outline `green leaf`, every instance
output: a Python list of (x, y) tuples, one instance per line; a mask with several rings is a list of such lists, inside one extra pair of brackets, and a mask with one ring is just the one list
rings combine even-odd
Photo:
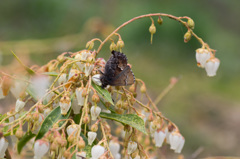
[(41, 74), (44, 74), (42, 75), (54, 76), (58, 76), (60, 74), (56, 72), (45, 72)]
[(105, 99), (113, 105), (114, 105), (111, 95), (106, 89), (104, 89), (97, 85), (93, 82), (92, 81), (92, 85), (95, 90)]
[(7, 114), (0, 114), (0, 121), (2, 121), (6, 116), (7, 118)]
[[(35, 141), (42, 138), (49, 129), (52, 128), (53, 125), (59, 120), (64, 119), (68, 119), (69, 116), (71, 112), (71, 108), (66, 115), (62, 115), (61, 112), (60, 106), (59, 106), (53, 110), (45, 119), (42, 124), (40, 129), (35, 139)], [(60, 122), (59, 124), (59, 128), (63, 123), (65, 122)]]
[(100, 117), (108, 119), (114, 120), (121, 123), (125, 125), (129, 125), (134, 128), (135, 128), (140, 131), (146, 134), (147, 134), (145, 127), (145, 123), (144, 123), (143, 119), (138, 116), (134, 114), (129, 114), (121, 115), (114, 113), (105, 113), (101, 112), (100, 115)]
[(22, 149), (26, 144), (26, 143), (32, 139), (32, 138), (36, 136), (37, 135), (33, 134), (30, 130), (30, 132), (27, 132), (19, 141), (17, 145), (17, 150), (20, 155)]
[(37, 97), (31, 87), (29, 85), (29, 88), (28, 86), (26, 90), (27, 92), (33, 99), (37, 100)]

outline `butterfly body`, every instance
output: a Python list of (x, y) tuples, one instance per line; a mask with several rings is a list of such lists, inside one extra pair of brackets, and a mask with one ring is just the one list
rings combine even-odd
[(106, 63), (104, 73), (101, 72), (100, 80), (102, 84), (102, 88), (104, 88), (108, 85), (115, 86), (124, 86), (133, 84), (135, 81), (135, 79), (134, 74), (133, 74), (129, 65), (127, 65), (127, 58), (125, 54), (116, 51), (112, 51), (112, 55)]

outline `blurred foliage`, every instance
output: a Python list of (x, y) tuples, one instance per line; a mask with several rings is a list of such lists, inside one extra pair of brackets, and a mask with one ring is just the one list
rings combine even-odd
[[(199, 157), (215, 156), (219, 155), (240, 156), (239, 148), (240, 144), (238, 123), (240, 119), (239, 114), (240, 110), (239, 85), (240, 77), (239, 48), (240, 22), (237, 18), (240, 14), (240, 1), (214, 0), (189, 1), (191, 0), (172, 1), (154, 0), (150, 1), (126, 0), (117, 0), (113, 1), (107, 0), (97, 1), (75, 0), (62, 1), (56, 0), (26, 0), (18, 1), (10, 0), (8, 1), (0, 1), (0, 52), (2, 60), (2, 65), (7, 66), (13, 59), (10, 50), (12, 50), (28, 64), (43, 64), (54, 58), (60, 53), (66, 51), (76, 51), (84, 48), (87, 41), (95, 37), (103, 38), (115, 28), (124, 22), (136, 16), (149, 13), (159, 12), (172, 14), (178, 16), (189, 16), (196, 22), (195, 32), (207, 42), (211, 48), (218, 50), (216, 55), (221, 61), (220, 68), (216, 77), (210, 79), (206, 75), (205, 70), (197, 68), (195, 60), (195, 49), (201, 47), (195, 38), (185, 45), (183, 38), (186, 29), (176, 22), (170, 19), (164, 18), (162, 26), (157, 26), (157, 32), (154, 36), (152, 46), (150, 42), (150, 36), (148, 29), (151, 23), (149, 19), (140, 20), (132, 23), (127, 27), (120, 31), (125, 44), (123, 51), (128, 57), (129, 61), (132, 65), (135, 76), (144, 80), (154, 98), (167, 86), (170, 76), (182, 76), (181, 80), (169, 94), (159, 104), (160, 110), (179, 125), (180, 130), (186, 139), (186, 145), (182, 153), (189, 157), (202, 146), (204, 148)], [(108, 58), (110, 54), (109, 46), (105, 46), (99, 55)]]

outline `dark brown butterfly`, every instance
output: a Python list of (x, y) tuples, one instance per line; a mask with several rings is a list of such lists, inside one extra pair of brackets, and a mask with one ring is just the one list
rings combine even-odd
[(124, 86), (133, 84), (135, 81), (135, 79), (134, 74), (133, 74), (129, 65), (127, 65), (127, 58), (125, 54), (115, 51), (111, 51), (112, 55), (107, 62), (105, 66), (105, 70), (104, 73), (100, 72), (101, 73), (100, 80), (102, 84), (102, 88), (104, 88), (108, 85), (115, 86)]

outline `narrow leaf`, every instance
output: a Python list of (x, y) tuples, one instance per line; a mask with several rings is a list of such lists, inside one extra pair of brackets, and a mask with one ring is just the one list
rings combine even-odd
[(55, 72), (45, 72), (41, 74), (44, 74), (42, 75), (54, 76), (58, 76), (59, 73)]
[[(71, 112), (71, 108), (65, 116), (61, 114), (61, 110), (59, 105), (58, 107), (53, 110), (45, 119), (42, 124), (40, 129), (35, 139), (35, 141), (42, 138), (49, 129), (51, 129), (54, 124), (59, 120), (64, 119), (68, 119), (69, 116)], [(59, 124), (59, 128), (63, 123), (65, 122), (60, 122)]]
[(31, 69), (27, 67), (27, 66), (22, 63), (22, 62), (13, 51), (11, 51), (13, 55), (16, 59), (24, 68), (30, 75), (34, 75), (36, 73)]
[(34, 134), (30, 131), (26, 133), (19, 141), (17, 145), (17, 150), (20, 155), (22, 149), (26, 144), (26, 143), (32, 139), (32, 138), (36, 136), (35, 134)]
[(105, 99), (113, 105), (114, 105), (111, 95), (106, 89), (104, 89), (97, 85), (93, 82), (92, 81), (92, 85), (95, 90)]
[(134, 114), (129, 114), (121, 115), (114, 113), (109, 113), (111, 114), (101, 112), (100, 115), (100, 117), (108, 119), (114, 120), (121, 123), (125, 125), (129, 125), (134, 128), (135, 128), (140, 131), (146, 134), (147, 134), (145, 127), (145, 123), (144, 123), (143, 119), (138, 116)]

